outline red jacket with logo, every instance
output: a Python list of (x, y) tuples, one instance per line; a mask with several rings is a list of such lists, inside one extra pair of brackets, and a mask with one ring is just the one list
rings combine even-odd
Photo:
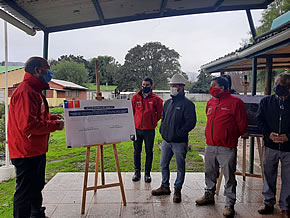
[(156, 125), (157, 127), (157, 123), (161, 118), (161, 116), (163, 108), (163, 102), (161, 98), (154, 93), (152, 91), (145, 99), (141, 90), (140, 92), (134, 95), (132, 99), (132, 103), (134, 116), (135, 126), (136, 129), (145, 130), (150, 130), (155, 129)]
[(8, 130), (8, 145), (10, 158), (25, 158), (42, 155), (46, 153), (48, 149), (48, 141), (50, 132), (52, 132), (56, 130), (59, 124), (56, 120), (56, 115), (50, 115), (49, 112), (48, 104), (45, 97), (42, 93), (42, 90), (49, 88), (48, 84), (41, 81), (29, 73), (26, 73), (23, 81), (14, 92), (11, 97), (9, 109)]
[(240, 99), (231, 95), (228, 90), (225, 92), (220, 94), (218, 98), (215, 97), (208, 101), (206, 108), (207, 121), (205, 133), (206, 137), (206, 143), (209, 145), (229, 147), (236, 147), (238, 142), (238, 138), (245, 133), (248, 125), (248, 120), (246, 110), (243, 101)]

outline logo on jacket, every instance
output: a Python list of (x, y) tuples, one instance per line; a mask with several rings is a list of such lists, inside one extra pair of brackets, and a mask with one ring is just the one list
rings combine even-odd
[(225, 110), (230, 111), (230, 109), (222, 107), (221, 106), (221, 110)]
[(207, 111), (207, 115), (210, 115), (212, 112), (212, 107), (209, 107)]

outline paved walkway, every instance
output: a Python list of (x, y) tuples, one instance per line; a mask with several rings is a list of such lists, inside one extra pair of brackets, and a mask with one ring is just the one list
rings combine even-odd
[[(86, 217), (90, 218), (97, 217), (153, 217), (209, 217), (223, 217), (222, 213), (224, 206), (223, 185), (222, 185), (220, 195), (216, 197), (216, 204), (212, 206), (205, 206), (201, 207), (195, 205), (195, 199), (199, 197), (203, 194), (204, 180), (204, 173), (186, 173), (186, 177), (184, 186), (182, 190), (182, 203), (178, 204), (172, 202), (173, 193), (169, 196), (156, 197), (151, 195), (151, 190), (160, 186), (161, 177), (161, 173), (152, 173), (152, 183), (148, 184), (144, 182), (143, 173), (141, 182), (131, 182), (132, 172), (127, 172), (122, 174), (127, 202), (127, 206), (123, 206), (119, 187), (110, 188), (98, 190), (96, 196), (92, 190), (87, 193), (86, 207), (85, 214), (81, 216), (82, 185), (83, 187), (83, 173), (59, 173), (50, 180), (43, 191), (44, 199), (44, 204), (46, 207), (47, 216), (53, 218), (63, 218)], [(247, 178), (246, 182), (242, 182), (242, 177), (237, 176), (238, 183), (237, 192), (236, 217), (264, 217), (257, 214), (257, 209), (263, 205), (263, 199), (261, 194), (262, 180), (255, 178)], [(117, 173), (105, 173), (106, 177), (106, 184), (117, 182)], [(173, 184), (176, 177), (176, 173), (171, 173), (171, 186), (173, 191)], [(280, 217), (279, 209), (275, 208), (274, 216), (263, 216), (266, 217)], [(93, 173), (89, 173), (89, 186), (93, 185)]]

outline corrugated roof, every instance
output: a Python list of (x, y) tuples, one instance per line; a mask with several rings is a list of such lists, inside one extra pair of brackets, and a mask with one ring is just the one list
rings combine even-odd
[(62, 86), (65, 88), (70, 89), (80, 89), (87, 90), (87, 88), (79, 85), (72, 82), (70, 82), (62, 80), (56, 79), (52, 79), (51, 82), (53, 82)]
[[(8, 72), (14, 70), (16, 70), (25, 67), (23, 66), (8, 66)], [(0, 66), (0, 73), (5, 73), (6, 69), (5, 66)]]
[[(201, 71), (208, 73), (220, 72), (241, 71), (251, 70), (251, 58), (256, 57), (265, 59), (267, 55), (269, 57), (273, 57), (273, 69), (278, 68), (290, 68), (290, 22), (289, 22), (279, 27), (262, 34), (256, 38), (256, 42), (251, 43), (242, 47), (215, 60), (201, 66)], [(258, 63), (258, 69), (265, 68), (266, 61), (261, 59)]]
[(17, 19), (33, 29), (40, 30), (47, 32), (54, 32), (82, 28), (97, 26), (148, 19), (185, 15), (193, 14), (217, 12), (238, 10), (265, 9), (273, 0), (63, 0), (59, 1), (53, 0), (0, 0), (0, 6), (7, 12), (12, 15)]

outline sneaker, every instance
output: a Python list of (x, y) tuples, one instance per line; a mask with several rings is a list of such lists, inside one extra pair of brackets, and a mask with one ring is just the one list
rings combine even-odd
[(268, 205), (265, 204), (264, 207), (260, 208), (258, 211), (259, 214), (263, 215), (272, 214), (274, 210), (274, 206)]
[(135, 182), (140, 180), (141, 178), (141, 174), (140, 170), (136, 170), (134, 176), (133, 174), (132, 181), (134, 181)]
[(223, 213), (224, 216), (227, 217), (234, 217), (235, 213), (234, 206), (225, 206)]
[(152, 179), (151, 178), (150, 173), (145, 173), (145, 178), (144, 178), (146, 183), (150, 183)]
[(282, 217), (285, 218), (290, 218), (290, 210), (282, 210)]
[(209, 192), (205, 192), (203, 196), (200, 198), (196, 200), (196, 204), (200, 206), (207, 205), (215, 204), (214, 194), (213, 194)]
[(151, 192), (153, 196), (168, 195), (170, 195), (171, 192), (169, 187), (166, 187), (162, 185), (157, 189), (151, 191), (153, 192)]
[(178, 203), (182, 202), (181, 201), (181, 189), (179, 189), (175, 188), (173, 199), (173, 202)]

